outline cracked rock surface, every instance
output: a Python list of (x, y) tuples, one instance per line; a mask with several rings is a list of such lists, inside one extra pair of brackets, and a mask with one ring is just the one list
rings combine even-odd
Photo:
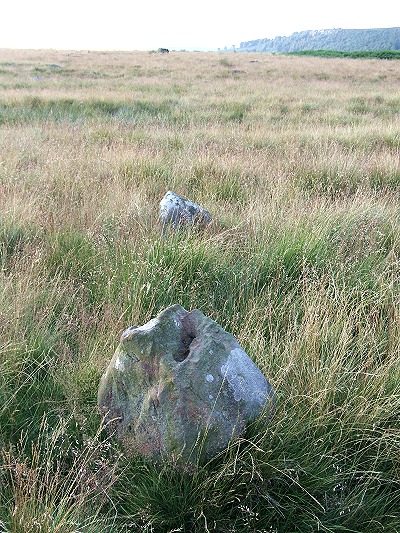
[(267, 416), (272, 413), (275, 395), (272, 387), (256, 365), (243, 350), (235, 338), (214, 321), (197, 310), (189, 312), (179, 305), (172, 305), (143, 326), (130, 328), (123, 333), (120, 344), (101, 380), (98, 393), (98, 407), (127, 448), (156, 460), (165, 456), (194, 464), (198, 458), (209, 458), (226, 447), (230, 441), (243, 433), (247, 423), (263, 415)]

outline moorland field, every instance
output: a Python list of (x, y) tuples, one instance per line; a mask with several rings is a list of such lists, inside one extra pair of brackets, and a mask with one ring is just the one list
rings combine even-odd
[[(13, 51), (0, 50), (0, 531), (5, 533), (196, 532), (328, 532), (400, 532), (400, 62), (250, 54), (193, 53)], [(253, 423), (244, 438), (196, 471), (177, 470), (169, 461), (159, 468), (134, 455), (127, 457), (103, 428), (96, 404), (98, 382), (118, 344), (121, 332), (131, 325), (144, 323), (172, 303), (202, 310), (234, 335), (276, 388), (278, 400), (273, 420)], [(157, 205), (168, 188), (201, 204), (213, 214), (213, 224), (204, 232), (179, 232), (161, 238)]]

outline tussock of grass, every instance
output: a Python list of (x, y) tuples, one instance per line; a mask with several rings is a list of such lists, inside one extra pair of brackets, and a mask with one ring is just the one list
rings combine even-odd
[(178, 121), (185, 118), (183, 114), (179, 115), (174, 112), (177, 102), (166, 100), (156, 103), (140, 100), (129, 103), (120, 103), (104, 100), (92, 100), (84, 101), (67, 98), (55, 100), (49, 100), (38, 97), (28, 97), (22, 101), (12, 101), (8, 103), (2, 103), (1, 110), (1, 124), (20, 124), (26, 122), (55, 121), (65, 121), (74, 122), (83, 120), (104, 119), (113, 118), (120, 121), (139, 123), (145, 121), (149, 118), (154, 118), (167, 121)]
[[(398, 79), (386, 62), (254, 55), (262, 62), (250, 63), (251, 55), (234, 55), (238, 77), (220, 75), (228, 60), (210, 54), (170, 53), (167, 66), (160, 54), (118, 53), (66, 55), (60, 52), (1, 51), (0, 87), (2, 91), (0, 202), (0, 529), (6, 533), (61, 532), (273, 531), (281, 533), (312, 531), (400, 531), (399, 451), (400, 447), (399, 282), (400, 226), (398, 212), (399, 172)], [(182, 473), (166, 460), (161, 469), (135, 456), (121, 456), (116, 439), (105, 436), (96, 406), (97, 385), (125, 327), (145, 322), (171, 303), (202, 310), (232, 332), (274, 385), (279, 399), (272, 421), (257, 420), (242, 439), (205, 465)], [(162, 239), (157, 216), (158, 203), (168, 188), (190, 197), (213, 213), (214, 223), (204, 232), (170, 232)]]
[(113, 531), (113, 519), (100, 515), (112, 473), (109, 469), (106, 473), (104, 468), (110, 447), (108, 441), (101, 441), (98, 433), (88, 440), (84, 450), (78, 441), (71, 441), (70, 437), (72, 432), (71, 420), (62, 420), (50, 426), (46, 418), (40, 421), (38, 438), (32, 442), (25, 437), (21, 438), (14, 448), (3, 451), (1, 458), (1, 471), (0, 480), (4, 489), (0, 495), (1, 525), (4, 532), (31, 532), (39, 530), (50, 533), (57, 532), (74, 531), (78, 528), (93, 533), (101, 530)]

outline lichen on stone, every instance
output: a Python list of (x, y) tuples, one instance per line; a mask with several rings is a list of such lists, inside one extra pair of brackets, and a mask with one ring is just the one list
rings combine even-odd
[(174, 457), (181, 461), (196, 462), (200, 457), (208, 458), (226, 447), (231, 439), (239, 437), (245, 430), (247, 423), (262, 415), (267, 416), (272, 410), (275, 399), (275, 394), (271, 385), (233, 336), (198, 310), (189, 312), (179, 305), (173, 305), (142, 326), (129, 328), (122, 335), (120, 344), (100, 382), (98, 396), (99, 409), (110, 423), (110, 427), (131, 451), (159, 460), (166, 457)]

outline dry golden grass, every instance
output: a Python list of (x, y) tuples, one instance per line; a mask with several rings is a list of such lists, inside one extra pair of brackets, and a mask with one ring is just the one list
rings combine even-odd
[[(142, 102), (151, 108), (146, 120), (102, 116), (86, 120), (63, 118), (52, 120), (50, 103), (45, 116), (2, 125), (1, 148), (2, 154), (2, 213), (23, 211), (23, 216), (42, 226), (51, 223), (59, 227), (77, 223), (95, 228), (107, 216), (135, 217), (157, 200), (167, 187), (209, 202), (230, 200), (225, 183), (233, 177), (238, 198), (236, 209), (247, 211), (249, 201), (270, 212), (271, 201), (301, 204), (304, 200), (303, 181), (311, 180), (309, 188), (313, 188), (313, 176), (332, 174), (351, 186), (355, 174), (356, 188), (368, 186), (371, 175), (399, 176), (398, 92), (399, 68), (396, 62), (372, 60), (367, 61), (236, 54), (172, 53), (168, 56), (145, 53), (89, 53), (3, 50), (1, 54), (2, 71), (0, 84), (3, 102), (23, 106), (36, 98), (42, 103), (71, 99), (77, 102), (103, 101), (131, 104)], [(161, 175), (156, 183), (151, 178), (151, 167)], [(53, 63), (62, 69), (48, 67)]]

